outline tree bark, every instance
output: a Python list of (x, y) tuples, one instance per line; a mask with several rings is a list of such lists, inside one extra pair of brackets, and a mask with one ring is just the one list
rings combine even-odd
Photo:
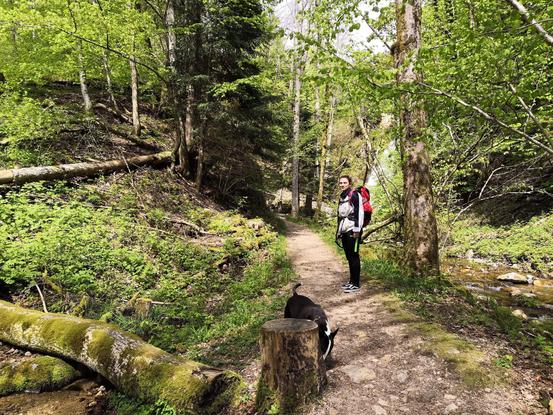
[(139, 112), (138, 86), (138, 73), (137, 66), (134, 59), (134, 56), (131, 55), (131, 60), (129, 60), (130, 67), (131, 71), (131, 85), (132, 107), (132, 122), (133, 124), (132, 133), (135, 137), (139, 137), (141, 132), (141, 126)]
[(175, 14), (174, 0), (168, 0), (165, 15), (165, 21), (167, 41), (167, 63), (170, 75), (167, 87), (174, 119), (175, 137), (175, 141), (173, 149), (173, 162), (176, 169), (181, 171), (186, 175), (190, 175), (190, 170), (188, 150), (184, 133), (184, 120), (182, 114), (182, 106), (179, 99), (178, 88), (176, 80), (177, 76), (176, 61), (176, 51)]
[[(430, 161), (423, 138), (426, 121), (426, 113), (417, 95), (404, 92), (400, 98), (401, 143), (403, 156), (404, 196), (404, 214), (405, 258), (406, 264), (415, 275), (439, 272), (438, 240), (436, 218), (435, 220), (430, 168)], [(421, 0), (396, 0), (397, 36), (397, 46), (394, 58), (397, 69), (397, 83), (404, 89), (421, 81), (421, 75), (415, 71), (415, 63), (421, 46), (421, 24), (422, 4)]]
[(86, 72), (84, 62), (82, 42), (81, 40), (78, 40), (78, 50), (79, 72), (79, 79), (81, 91), (82, 96), (84, 104), (84, 108), (86, 112), (90, 112), (92, 109), (92, 103), (88, 92), (88, 88), (86, 80)]
[(301, 69), (298, 57), (294, 73), (294, 90), (293, 123), (293, 138), (292, 178), (292, 199), (291, 203), (292, 207), (292, 216), (297, 217), (299, 212), (299, 146), (300, 124), (300, 112), (301, 90)]
[(153, 404), (160, 399), (172, 406), (180, 413), (201, 414), (219, 414), (235, 400), (241, 384), (239, 376), (231, 371), (225, 371), (171, 355), (145, 342), (135, 335), (125, 332), (114, 325), (62, 314), (46, 313), (22, 308), (0, 300), (0, 340), (24, 348), (69, 359), (80, 363), (104, 377), (125, 394)]
[(322, 211), (322, 205), (324, 192), (324, 188), (326, 169), (327, 164), (328, 164), (330, 149), (332, 145), (333, 138), (335, 110), (337, 103), (336, 93), (332, 92), (328, 114), (328, 117), (325, 142), (323, 143), (320, 157), (319, 182), (317, 200), (317, 214), (320, 215)]
[(20, 184), (42, 180), (48, 180), (65, 179), (75, 177), (88, 177), (103, 173), (132, 169), (143, 166), (164, 166), (169, 164), (171, 160), (171, 152), (162, 152), (151, 155), (139, 156), (121, 160), (115, 160), (100, 162), (93, 162), (34, 167), (6, 170), (0, 170), (0, 184)]
[(260, 343), (261, 349), (261, 362), (262, 370), (256, 398), (256, 406), (259, 413), (267, 413), (269, 409), (277, 407), (279, 414), (299, 414), (309, 401), (319, 396), (326, 382), (325, 365), (320, 351), (318, 329), (317, 324), (310, 320), (288, 319), (280, 319), (267, 322), (262, 326)]

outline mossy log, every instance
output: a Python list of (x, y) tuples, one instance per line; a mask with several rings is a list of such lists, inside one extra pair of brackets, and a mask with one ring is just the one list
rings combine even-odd
[(262, 326), (260, 339), (262, 372), (258, 385), (256, 400), (257, 412), (264, 413), (276, 411), (280, 414), (299, 414), (310, 401), (319, 396), (326, 381), (326, 368), (320, 350), (318, 330), (317, 324), (311, 320), (291, 319), (271, 320)]
[(195, 414), (219, 414), (222, 409), (235, 403), (243, 383), (238, 375), (233, 372), (221, 370), (174, 356), (141, 340), (138, 336), (128, 333), (113, 325), (93, 320), (88, 320), (63, 314), (47, 313), (22, 308), (0, 300), (0, 340), (21, 347), (79, 362), (95, 372), (103, 376), (117, 388), (129, 396), (151, 403), (162, 400), (175, 408), (178, 413)]
[(0, 396), (6, 396), (14, 393), (25, 392), (39, 392), (55, 390), (67, 385), (80, 376), (80, 372), (61, 359), (49, 356), (33, 356), (33, 357), (19, 361), (0, 363)]
[(87, 177), (110, 172), (132, 169), (143, 166), (162, 166), (169, 165), (172, 159), (172, 152), (162, 152), (154, 154), (132, 157), (127, 159), (113, 160), (101, 162), (87, 162), (71, 164), (65, 164), (53, 166), (44, 166), (23, 168), (6, 170), (0, 170), (0, 184), (20, 184), (42, 180), (50, 180), (65, 179), (75, 177)]

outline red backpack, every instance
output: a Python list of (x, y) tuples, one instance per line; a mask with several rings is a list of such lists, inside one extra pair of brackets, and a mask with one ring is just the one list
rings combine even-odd
[(370, 193), (368, 189), (364, 186), (360, 186), (352, 191), (349, 196), (351, 201), (351, 193), (356, 190), (360, 195), (362, 199), (362, 203), (364, 212), (364, 218), (363, 227), (367, 226), (370, 222), (373, 209), (370, 203)]

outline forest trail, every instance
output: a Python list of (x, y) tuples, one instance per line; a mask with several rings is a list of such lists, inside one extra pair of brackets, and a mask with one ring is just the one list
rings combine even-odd
[(546, 410), (542, 408), (528, 390), (503, 388), (470, 389), (462, 383), (458, 375), (449, 370), (444, 362), (426, 352), (420, 347), (425, 341), (421, 335), (408, 329), (407, 324), (399, 321), (384, 304), (385, 296), (380, 290), (362, 283), (360, 292), (348, 294), (342, 292), (340, 285), (348, 279), (347, 269), (338, 254), (315, 234), (303, 226), (288, 222), (288, 251), (294, 268), (302, 284), (298, 292), (309, 297), (324, 308), (334, 327), (340, 327), (333, 353), (333, 360), (328, 371), (328, 385), (321, 400), (310, 410), (309, 415), (328, 415), (459, 414), (469, 415), (492, 414), (545, 414)]

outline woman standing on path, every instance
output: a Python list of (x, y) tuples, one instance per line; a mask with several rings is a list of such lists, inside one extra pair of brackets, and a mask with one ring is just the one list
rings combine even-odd
[(364, 219), (364, 214), (362, 198), (359, 193), (352, 188), (352, 179), (348, 176), (341, 176), (339, 179), (339, 186), (342, 191), (340, 197), (338, 207), (338, 220), (336, 236), (336, 240), (342, 239), (342, 246), (349, 264), (350, 278), (349, 282), (342, 285), (345, 293), (357, 292), (360, 288), (360, 264), (359, 247)]

